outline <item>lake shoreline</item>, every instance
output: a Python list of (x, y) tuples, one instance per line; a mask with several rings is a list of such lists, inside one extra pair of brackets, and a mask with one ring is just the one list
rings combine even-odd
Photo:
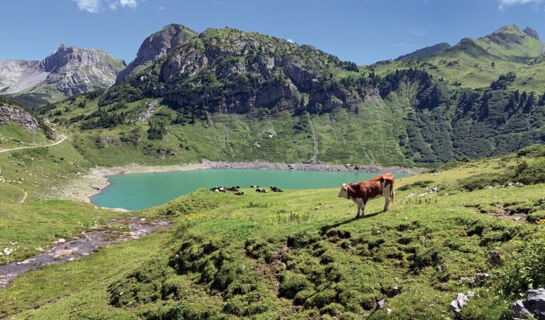
[[(400, 167), (380, 167), (373, 165), (365, 166), (320, 164), (298, 163), (275, 163), (263, 161), (245, 162), (210, 161), (204, 158), (202, 163), (195, 163), (175, 165), (157, 166), (151, 166), (135, 164), (131, 164), (123, 166), (105, 167), (97, 167), (90, 169), (89, 173), (81, 178), (73, 181), (59, 192), (60, 198), (65, 199), (79, 200), (90, 203), (93, 196), (102, 192), (110, 185), (109, 176), (128, 174), (171, 172), (210, 169), (216, 170), (231, 169), (270, 170), (335, 172), (378, 173), (385, 172), (391, 173), (414, 174), (423, 171), (420, 169), (415, 169)], [(122, 208), (103, 208), (112, 210), (123, 211), (128, 211)]]

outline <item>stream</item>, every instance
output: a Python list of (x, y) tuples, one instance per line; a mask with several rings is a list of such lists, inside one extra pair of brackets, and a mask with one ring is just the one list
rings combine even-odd
[(170, 226), (170, 221), (154, 220), (150, 220), (133, 216), (133, 217), (121, 219), (113, 219), (107, 222), (108, 227), (124, 225), (128, 226), (128, 229), (116, 230), (101, 230), (82, 232), (83, 237), (74, 239), (61, 243), (57, 243), (53, 248), (46, 252), (27, 259), (21, 262), (14, 262), (0, 266), (0, 290), (8, 287), (13, 280), (18, 276), (30, 270), (33, 270), (49, 264), (62, 264), (83, 257), (93, 254), (100, 247), (118, 243), (143, 237), (152, 233), (159, 229)]

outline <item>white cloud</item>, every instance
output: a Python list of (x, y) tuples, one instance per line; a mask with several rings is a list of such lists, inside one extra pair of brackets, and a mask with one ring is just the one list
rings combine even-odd
[(107, 9), (111, 10), (115, 10), (119, 7), (136, 8), (138, 4), (138, 0), (74, 0), (77, 4), (78, 8), (82, 11), (86, 11), (90, 13), (98, 13), (102, 12)]
[(119, 4), (123, 7), (125, 7), (136, 8), (137, 4), (137, 1), (135, 0), (119, 0)]
[(500, 10), (502, 10), (506, 7), (516, 5), (532, 4), (537, 5), (541, 4), (544, 1), (542, 0), (499, 0), (499, 6)]
[(290, 43), (295, 43), (293, 39), (292, 40), (291, 38), (286, 40)]
[(77, 2), (77, 4), (78, 8), (82, 11), (87, 11), (91, 13), (96, 13), (100, 12), (101, 5), (101, 1), (99, 0), (73, 0)]

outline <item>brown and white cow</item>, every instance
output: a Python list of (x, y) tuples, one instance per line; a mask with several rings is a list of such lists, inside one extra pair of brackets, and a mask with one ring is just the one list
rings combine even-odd
[(364, 214), (365, 206), (368, 200), (374, 199), (383, 196), (385, 197), (385, 205), (383, 211), (387, 211), (390, 201), (394, 201), (394, 176), (390, 174), (383, 174), (370, 180), (348, 185), (347, 184), (343, 184), (338, 195), (340, 197), (353, 200), (358, 205), (358, 211), (356, 217), (357, 219), (360, 215), (360, 209), (362, 217)]

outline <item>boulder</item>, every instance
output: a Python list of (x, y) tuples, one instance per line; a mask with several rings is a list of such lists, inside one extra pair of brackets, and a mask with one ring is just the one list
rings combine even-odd
[(517, 300), (512, 306), (512, 318), (527, 318), (531, 315), (536, 319), (541, 320), (545, 320), (545, 288), (541, 288), (526, 291), (526, 295), (527, 297), (526, 301)]
[(467, 300), (468, 300), (476, 294), (472, 291), (468, 291), (466, 294), (460, 293), (457, 296), (450, 304), (450, 308), (454, 311), (458, 311), (462, 309), (466, 304), (467, 306)]

